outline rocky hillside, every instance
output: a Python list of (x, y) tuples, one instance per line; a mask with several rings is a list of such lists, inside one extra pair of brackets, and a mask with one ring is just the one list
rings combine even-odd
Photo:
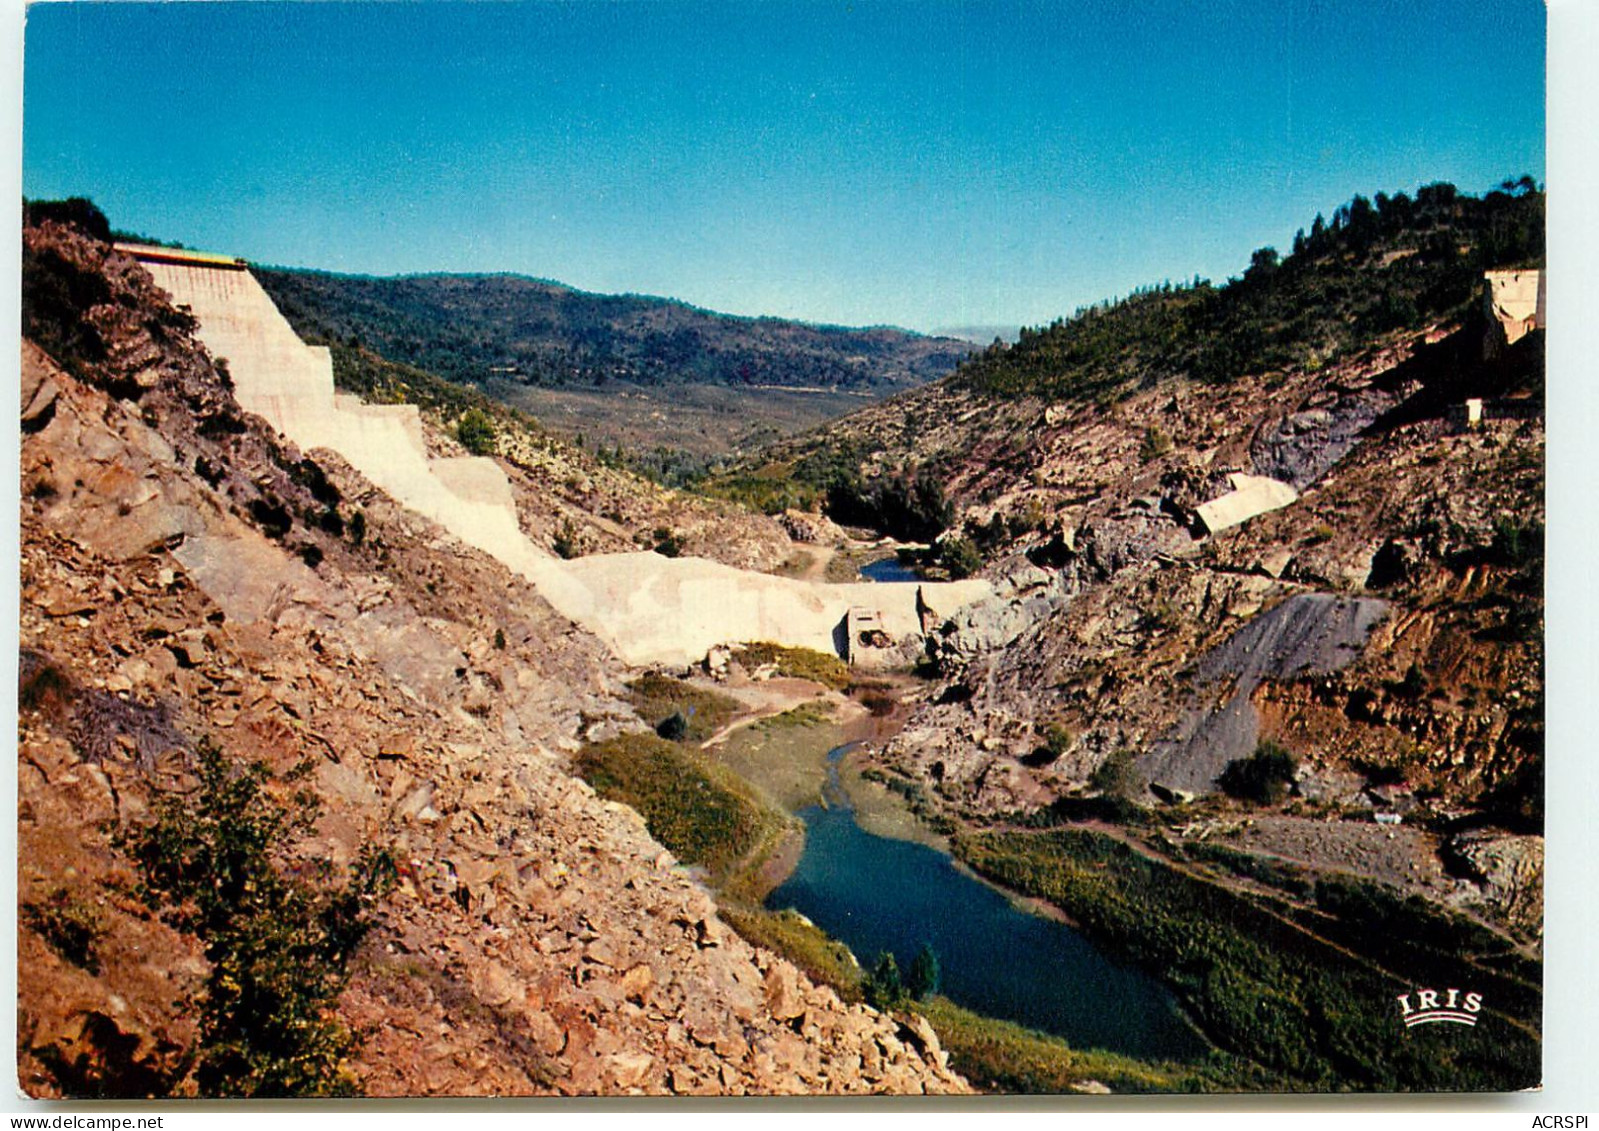
[(207, 1094), (554, 1094), (962, 1091), (929, 1029), (850, 1004), (725, 928), (705, 888), (650, 837), (633, 811), (598, 799), (567, 764), (580, 741), (637, 728), (616, 662), (513, 575), (390, 501), (332, 455), (294, 451), (234, 403), (227, 380), (139, 266), (83, 232), (46, 220), (25, 229), (19, 773), (19, 1078), (30, 1095), (128, 1097)]
[[(982, 570), (997, 591), (936, 631), (905, 729), (869, 756), (875, 774), (954, 840), (956, 854), (991, 879), (1053, 903), (1098, 939), (1162, 976), (1216, 1046), (1313, 1088), (1520, 1088), (1538, 1081), (1543, 844), (1543, 332), (1508, 344), (1482, 303), (1484, 269), (1538, 263), (1540, 199), (1524, 187), (1479, 202), (1431, 192), (1426, 207), (1385, 229), (1374, 210), (1348, 209), (1285, 260), (1259, 253), (1246, 277), (1223, 288), (1159, 288), (992, 349), (949, 380), (872, 407), (778, 450), (732, 489), (808, 487), (860, 519), (921, 528), (925, 572)], [(1484, 984), (1494, 1021), (1420, 1053), (1391, 1015), (1391, 1001), (1424, 971), (1444, 984)], [(1231, 523), (1217, 502), (1252, 491), (1272, 504)], [(1466, 399), (1482, 399), (1486, 419), (1468, 427)]]
[[(1238, 399), (1185, 406), (1182, 393), (1140, 393), (1110, 415), (1089, 408), (1050, 426), (1035, 405), (1034, 468), (990, 497), (977, 529), (1041, 513), (1040, 525), (1011, 543), (1022, 551), (990, 567), (1014, 592), (948, 627), (938, 646), (946, 703), (926, 711), (923, 756), (955, 744), (977, 753), (986, 745), (1009, 753), (983, 777), (993, 806), (1046, 803), (1063, 789), (1084, 785), (1097, 765), (1118, 749), (1152, 749), (1179, 720), (1199, 661), (1263, 612), (1298, 594), (1329, 593), (1382, 604), (1373, 640), (1350, 644), (1358, 664), (1300, 681), (1293, 654), (1251, 689), (1263, 703), (1297, 708), (1276, 724), (1306, 756), (1405, 780), (1455, 803), (1509, 801), (1497, 791), (1529, 773), (1541, 755), (1541, 540), (1542, 430), (1536, 419), (1461, 431), (1436, 415), (1406, 422), (1399, 404), (1424, 396), (1423, 386), (1399, 381), (1405, 347), (1336, 374), (1342, 392), (1329, 394), (1326, 374), (1304, 375), (1270, 391), (1252, 382)], [(1266, 450), (1282, 428), (1301, 440), (1328, 428), (1361, 397), (1394, 406), (1329, 472), (1304, 485), (1299, 502), (1212, 537), (1195, 531), (1194, 507), (1225, 489), (1219, 471), (1253, 468), (1251, 440)], [(1050, 724), (1069, 729), (1074, 741), (1042, 764), (1033, 756)], [(1154, 425), (1171, 437), (1171, 451), (1146, 458), (1143, 433)], [(998, 783), (1014, 774), (1019, 782), (1053, 781), (1049, 789), (1007, 794)], [(1253, 414), (1273, 399), (1284, 415), (1262, 422)], [(963, 777), (946, 758), (946, 789)]]
[[(973, 356), (950, 379), (862, 410), (813, 433), (774, 445), (744, 469), (764, 481), (812, 488), (850, 505), (879, 484), (931, 475), (948, 498), (979, 517), (1001, 491), (1041, 469), (1050, 454), (1035, 441), (1069, 417), (1080, 422), (1086, 407), (1111, 416), (1135, 394), (1163, 390), (1152, 402), (1189, 415), (1206, 404), (1220, 409), (1211, 432), (1289, 413), (1318, 382), (1284, 384), (1297, 376), (1323, 374), (1323, 384), (1336, 391), (1340, 372), (1365, 367), (1382, 350), (1463, 326), (1479, 307), (1485, 269), (1541, 265), (1543, 257), (1543, 196), (1525, 181), (1474, 199), (1445, 184), (1425, 186), (1415, 195), (1356, 197), (1325, 223), (1319, 214), (1286, 257), (1262, 247), (1242, 275), (1218, 286), (1206, 280), (1148, 287), (1124, 299), (1089, 307)], [(1324, 465), (1337, 459), (1372, 418), (1348, 417), (1331, 433), (1278, 442), (1278, 455), (1260, 459), (1261, 472), (1298, 482), (1313, 469), (1291, 466), (1296, 453), (1313, 448)], [(1174, 442), (1165, 419), (1151, 418), (1132, 431), (1138, 448), (1160, 456)], [(1434, 355), (1428, 358), (1434, 377), (1449, 367)], [(1214, 445), (1219, 436), (1197, 434), (1190, 441)], [(1035, 423), (1046, 408), (1054, 410), (1042, 429)], [(1039, 517), (1029, 509), (1017, 521)]]
[[(1379, 676), (1410, 697), (1389, 689), (1379, 696), (1413, 728), (1425, 714), (1503, 704), (1511, 691), (1535, 709), (1540, 658), (1542, 430), (1536, 418), (1469, 431), (1453, 427), (1419, 375), (1474, 335), (1439, 327), (1429, 348), (1399, 343), (1327, 372), (1243, 381), (1221, 397), (1204, 390), (1166, 389), (1136, 395), (1107, 413), (1091, 405), (1068, 412), (1013, 401), (1002, 410), (972, 404), (970, 392), (945, 391), (944, 420), (980, 410), (991, 425), (996, 416), (1031, 445), (1022, 469), (998, 452), (980, 452), (949, 482), (973, 501), (964, 508), (965, 531), (996, 555), (991, 568), (1016, 594), (949, 627), (937, 648), (948, 671), (993, 653), (1011, 666), (1059, 654), (1043, 668), (1017, 668), (1015, 686), (996, 689), (995, 698), (1045, 696), (1077, 730), (1083, 721), (1061, 701), (1064, 671), (1078, 669), (1084, 708), (1099, 713), (1111, 687), (1173, 689), (1167, 681), (1264, 609), (1295, 593), (1329, 592), (1368, 597), (1408, 609), (1420, 620), (1385, 616), (1386, 632), (1412, 633), (1416, 648), (1388, 647)], [(1227, 491), (1227, 473), (1261, 470), (1263, 463), (1300, 484), (1299, 501), (1212, 537), (1195, 518), (1198, 505)], [(1444, 774), (1453, 793), (1476, 790), (1536, 750), (1521, 711), (1505, 715), (1481, 737), (1505, 764), (1499, 769), (1457, 758)], [(1082, 750), (1102, 756), (1118, 745), (1143, 746), (1160, 736), (1159, 725), (1103, 735)], [(1039, 632), (1040, 619), (1059, 616), (1078, 630)], [(1436, 732), (1472, 746), (1459, 719)], [(1169, 449), (1154, 455), (1146, 440), (1151, 428), (1168, 438)], [(1384, 712), (1373, 702), (1368, 718), (1353, 710), (1347, 722), (1372, 722)], [(1412, 662), (1425, 672), (1426, 686), (1405, 683)], [(1467, 686), (1446, 689), (1456, 671)], [(1510, 752), (1498, 740), (1518, 735)], [(1336, 438), (1347, 427), (1358, 443)]]
[(962, 340), (924, 336), (886, 327), (854, 329), (724, 315), (659, 298), (590, 294), (557, 284), (513, 275), (430, 275), (378, 278), (303, 271), (261, 270), (257, 277), (305, 340), (343, 343), (356, 339), (382, 356), (431, 371), (459, 383), (482, 385), (494, 378), (538, 385), (594, 385), (617, 381), (645, 387), (699, 384), (893, 391), (945, 376), (973, 348)]
[[(809, 438), (778, 448), (760, 475), (825, 483), (830, 504), (899, 501), (898, 517), (939, 538), (928, 558), (934, 566), (982, 562), (1013, 593), (945, 628), (937, 659), (953, 682), (924, 721), (931, 749), (946, 749), (985, 702), (1010, 703), (1022, 725), (977, 726), (978, 742), (1029, 758), (1045, 726), (1058, 722), (1077, 738), (1048, 762), (1055, 786), (995, 794), (994, 806), (1044, 801), (1117, 749), (1158, 747), (1187, 701), (1171, 681), (1257, 613), (1297, 593), (1331, 592), (1382, 600), (1385, 609), (1361, 688), (1316, 693), (1344, 719), (1336, 746), (1344, 760), (1437, 789), (1453, 804), (1495, 798), (1538, 759), (1541, 739), (1542, 334), (1493, 351), (1481, 302), (1482, 269), (1541, 255), (1541, 197), (1525, 188), (1478, 201), (1432, 185), (1415, 202), (1356, 199), (1282, 261), (1258, 252), (1252, 270), (1222, 289), (1163, 289), (1065, 321), (973, 360), (952, 379), (859, 412)], [(1201, 506), (1228, 493), (1234, 474), (1273, 477), (1300, 495), (1293, 504), (1212, 536)], [(1470, 431), (1452, 423), (1469, 396), (1505, 404), (1506, 421)], [(1244, 372), (1217, 378), (1238, 337), (1264, 342)], [(984, 779), (991, 793), (1002, 778), (1037, 783), (1037, 767), (999, 765)], [(1151, 325), (1155, 307), (1187, 316), (1168, 326), (1172, 349)], [(1376, 311), (1405, 307), (1403, 326), (1387, 326)], [(1282, 698), (1268, 677), (1255, 694)]]
[[(868, 409), (776, 452), (756, 478), (823, 485), (831, 501), (922, 500), (914, 515), (941, 534), (926, 557), (934, 567), (983, 567), (1001, 593), (946, 625), (933, 646), (935, 680), (905, 731), (881, 754), (881, 767), (931, 813), (966, 822), (1056, 819), (1093, 799), (1120, 794), (1140, 806), (1205, 797), (1246, 819), (1278, 813), (1276, 848), (1322, 867), (1351, 868), (1453, 904), (1478, 906), (1515, 931), (1537, 934), (1540, 918), (1542, 755), (1542, 333), (1498, 349), (1480, 300), (1483, 268), (1539, 261), (1542, 198), (1525, 186), (1477, 201), (1435, 187), (1412, 202), (1346, 207), (1284, 260), (1258, 253), (1249, 274), (1219, 290), (1166, 288), (1071, 319), (974, 360), (954, 378)], [(1227, 494), (1235, 474), (1271, 477), (1298, 493), (1291, 504), (1212, 534), (1201, 506)], [(1413, 844), (1414, 854), (1354, 853), (1318, 824), (1380, 812), (1404, 816), (1404, 832), (1372, 835)], [(1261, 811), (1237, 779), (1260, 747), (1288, 751), (1292, 791)], [(1181, 312), (1205, 308), (1205, 322), (1173, 323), (1169, 350), (1151, 327), (1155, 311)], [(1501, 419), (1463, 428), (1465, 398), (1486, 398)], [(1228, 333), (1260, 346), (1237, 355)], [(1398, 326), (1379, 313), (1404, 308)]]

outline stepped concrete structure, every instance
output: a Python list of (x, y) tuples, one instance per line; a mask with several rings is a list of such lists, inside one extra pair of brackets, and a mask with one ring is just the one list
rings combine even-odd
[(875, 611), (883, 631), (897, 638), (917, 634), (992, 591), (987, 582), (826, 584), (774, 577), (695, 558), (670, 559), (650, 552), (598, 555), (564, 562), (530, 541), (520, 530), (510, 482), (492, 458), (429, 458), (417, 406), (371, 405), (335, 391), (330, 351), (303, 343), (243, 261), (224, 256), (124, 243), (118, 249), (140, 261), (178, 306), (187, 306), (198, 322), (198, 335), (215, 358), (225, 359), (240, 406), (263, 417), (299, 448), (334, 450), (383, 491), (529, 579), (558, 611), (599, 636), (629, 664), (687, 664), (699, 661), (716, 644), (766, 640), (848, 656), (847, 618), (852, 608)]

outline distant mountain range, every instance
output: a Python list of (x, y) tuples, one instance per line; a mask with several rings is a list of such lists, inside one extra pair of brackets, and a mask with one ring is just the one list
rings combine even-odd
[(936, 335), (949, 337), (983, 346), (987, 346), (998, 340), (1013, 344), (1019, 339), (1021, 328), (1018, 324), (972, 324), (940, 327), (932, 332)]
[(672, 300), (644, 296), (591, 294), (555, 283), (514, 275), (426, 275), (379, 278), (300, 270), (258, 269), (256, 274), (298, 332), (309, 340), (348, 344), (355, 340), (385, 357), (477, 386), (496, 379), (546, 386), (600, 386), (613, 382), (652, 386), (696, 384), (892, 392), (946, 376), (974, 349), (970, 341), (922, 335), (889, 327), (848, 328), (718, 314)]

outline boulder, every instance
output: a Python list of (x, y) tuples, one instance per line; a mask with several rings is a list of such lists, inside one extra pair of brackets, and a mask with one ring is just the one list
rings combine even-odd
[(48, 372), (54, 367), (37, 346), (25, 341), (23, 345), (23, 363), (21, 371), (21, 425), (24, 432), (35, 432), (44, 427), (54, 415), (59, 388)]
[(1457, 835), (1445, 846), (1445, 856), (1475, 882), (1482, 896), (1515, 924), (1539, 936), (1542, 932), (1543, 902), (1544, 843), (1542, 836), (1516, 835), (1490, 830), (1477, 830)]
[(799, 990), (794, 969), (786, 963), (776, 962), (768, 969), (764, 982), (766, 1004), (771, 1016), (778, 1020), (787, 1020), (804, 1015), (807, 1007), (805, 999)]
[(844, 538), (844, 531), (825, 515), (788, 509), (779, 518), (780, 524), (794, 542), (809, 544), (832, 545)]

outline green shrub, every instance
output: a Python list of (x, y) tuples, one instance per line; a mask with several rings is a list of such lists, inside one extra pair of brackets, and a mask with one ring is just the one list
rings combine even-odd
[(676, 558), (681, 556), (683, 548), (682, 542), (676, 533), (667, 528), (662, 527), (655, 530), (653, 536), (653, 551), (669, 558)]
[(320, 884), (291, 873), (285, 858), (294, 840), (310, 832), (319, 808), (309, 792), (296, 792), (286, 807), (273, 798), (279, 783), (264, 765), (237, 766), (215, 745), (206, 741), (197, 748), (199, 784), (193, 792), (159, 798), (153, 825), (121, 834), (118, 839), (142, 869), (141, 893), (175, 927), (199, 936), (211, 969), (201, 1007), (195, 1078), (201, 1095), (252, 1097), (324, 1096), (352, 1093), (355, 1083), (345, 1063), (357, 1040), (334, 1016), (335, 1001), (346, 983), (350, 954), (369, 930), (367, 908), (395, 879), (388, 854), (366, 852), (351, 878), (341, 886), (330, 885), (326, 860), (312, 864)]
[(930, 944), (924, 943), (917, 952), (907, 973), (905, 984), (908, 995), (916, 1001), (926, 1001), (939, 990), (941, 977), (941, 969), (936, 953)]
[(1418, 663), (1412, 662), (1409, 666), (1403, 679), (1391, 687), (1395, 695), (1410, 701), (1419, 701), (1429, 688), (1429, 680)]
[(839, 460), (827, 485), (827, 512), (834, 521), (844, 525), (868, 527), (908, 541), (933, 541), (954, 521), (955, 511), (934, 469), (929, 466), (868, 482), (862, 480), (846, 453), (834, 453)]
[(110, 242), (113, 236), (107, 217), (88, 197), (71, 197), (57, 200), (24, 200), (24, 224), (37, 225), (50, 221), (75, 226), (90, 236), (103, 242)]
[(1490, 555), (1499, 564), (1518, 569), (1541, 565), (1544, 555), (1544, 529), (1541, 523), (1534, 521), (1521, 522), (1512, 518), (1501, 516), (1495, 519)]
[(940, 545), (940, 559), (953, 580), (959, 580), (969, 577), (981, 570), (984, 564), (982, 554), (972, 541), (963, 537), (952, 537), (944, 540)]
[(328, 504), (318, 519), (318, 526), (325, 532), (335, 537), (343, 537), (345, 533), (345, 521), (335, 505)]
[(563, 559), (568, 560), (581, 556), (579, 533), (575, 525), (570, 518), (564, 518), (554, 537), (552, 547), (555, 553)]
[(1134, 770), (1134, 753), (1126, 749), (1119, 749), (1106, 758), (1095, 770), (1090, 779), (1091, 786), (1103, 794), (1116, 797), (1132, 797), (1142, 783)]
[(1298, 764), (1296, 759), (1286, 749), (1268, 740), (1262, 740), (1250, 759), (1238, 759), (1229, 763), (1218, 780), (1224, 791), (1233, 797), (1265, 805), (1279, 804), (1286, 796), (1293, 783)]
[(469, 409), (458, 419), (455, 430), (457, 439), (466, 450), (475, 456), (490, 456), (497, 450), (497, 434), (493, 419), (483, 410), (475, 407)]
[(867, 1003), (877, 1010), (887, 1011), (903, 1006), (907, 1000), (907, 992), (895, 956), (890, 952), (883, 952), (875, 965), (864, 981), (863, 990)]
[(1173, 444), (1169, 436), (1157, 425), (1151, 425), (1146, 428), (1140, 447), (1140, 459), (1144, 462), (1150, 462), (1167, 454), (1172, 450)]

